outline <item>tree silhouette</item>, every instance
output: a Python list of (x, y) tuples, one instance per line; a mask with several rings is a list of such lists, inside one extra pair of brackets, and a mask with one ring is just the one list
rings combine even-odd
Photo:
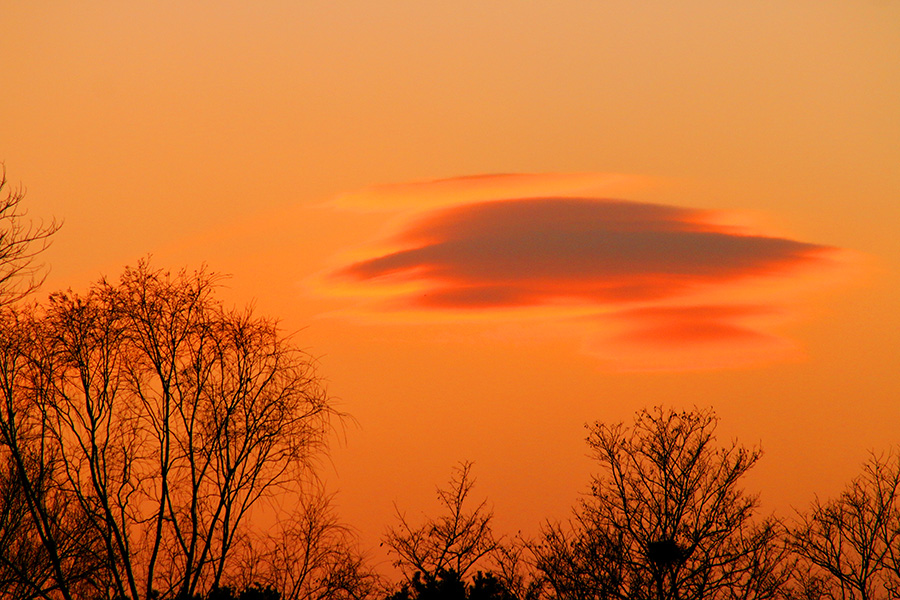
[[(493, 515), (484, 500), (470, 509), (468, 502), (475, 481), (471, 474), (472, 463), (463, 461), (454, 469), (447, 489), (438, 488), (437, 495), (443, 511), (439, 517), (428, 519), (419, 526), (412, 525), (403, 513), (397, 510), (398, 526), (388, 529), (384, 542), (397, 557), (395, 564), (404, 574), (406, 581), (398, 591), (391, 596), (391, 600), (511, 600), (515, 597), (506, 580), (489, 571), (474, 570), (505, 559), (512, 553), (493, 532), (491, 526)], [(466, 583), (466, 575), (471, 575), (471, 583)]]
[(657, 408), (639, 412), (633, 426), (594, 424), (589, 429), (588, 443), (602, 471), (593, 481), (590, 495), (581, 503), (569, 525), (549, 524), (535, 548), (537, 566), (552, 596), (569, 600), (642, 599), (716, 600), (722, 598), (764, 599), (777, 597), (785, 590), (791, 574), (790, 554), (781, 542), (783, 529), (772, 517), (756, 522), (757, 497), (743, 493), (739, 483), (759, 459), (760, 451), (735, 445), (717, 446), (714, 434), (718, 418), (709, 410), (678, 412)]
[(26, 214), (21, 205), (25, 195), (23, 188), (9, 189), (4, 165), (0, 162), (0, 307), (8, 305), (37, 288), (43, 280), (40, 267), (35, 262), (35, 257), (49, 245), (49, 239), (59, 228), (60, 224), (53, 220), (48, 224), (35, 224), (25, 219)]
[(453, 570), (439, 572), (432, 577), (423, 577), (421, 572), (416, 571), (410, 581), (403, 584), (399, 590), (388, 597), (388, 600), (517, 600), (516, 596), (505, 586), (501, 580), (491, 573), (476, 572), (468, 584)]
[(281, 594), (277, 589), (270, 586), (264, 586), (256, 584), (252, 584), (240, 589), (227, 586), (215, 587), (205, 594), (198, 594), (180, 597), (176, 600), (283, 600)]
[(803, 515), (793, 534), (794, 548), (803, 558), (803, 574), (808, 596), (846, 600), (871, 600), (883, 598), (897, 598), (900, 593), (900, 455), (894, 452), (881, 456), (872, 455), (859, 476), (854, 479), (836, 499), (824, 502), (816, 499), (807, 514)]
[(471, 569), (497, 549), (499, 544), (491, 528), (492, 513), (483, 501), (470, 510), (467, 503), (475, 480), (471, 476), (471, 462), (462, 462), (454, 469), (448, 489), (438, 489), (437, 496), (445, 513), (418, 526), (411, 525), (405, 515), (397, 510), (398, 525), (388, 529), (384, 542), (397, 557), (396, 564), (410, 580), (415, 572), (419, 572), (426, 580), (436, 578), (440, 572), (452, 572), (463, 579)]
[[(126, 271), (117, 285), (103, 279), (84, 296), (72, 293), (54, 294), (46, 305), (5, 310), (0, 315), (0, 443), (5, 469), (2, 534), (12, 541), (0, 549), (4, 574), (35, 596), (146, 598), (191, 597), (225, 585), (236, 573), (244, 548), (252, 541), (251, 514), (261, 499), (284, 493), (299, 494), (324, 443), (334, 411), (320, 386), (309, 358), (280, 336), (275, 322), (223, 307), (214, 297), (215, 277), (203, 271), (171, 275), (142, 264)], [(32, 559), (36, 568), (14, 569)]]
[(383, 587), (381, 579), (369, 570), (350, 530), (340, 523), (332, 508), (329, 496), (320, 492), (311, 494), (293, 511), (288, 513), (264, 534), (256, 538), (247, 549), (240, 571), (240, 580), (246, 586), (261, 580), (280, 592), (280, 600), (356, 600), (375, 596)]

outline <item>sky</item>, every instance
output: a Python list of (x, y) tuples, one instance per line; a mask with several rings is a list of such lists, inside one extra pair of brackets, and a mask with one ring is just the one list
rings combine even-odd
[(839, 491), (868, 456), (900, 442), (900, 238), (900, 3), (893, 0), (738, 1), (374, 2), (24, 2), (5, 0), (0, 7), (0, 48), (4, 93), (0, 95), (0, 156), (11, 184), (24, 186), (31, 217), (65, 222), (44, 257), (51, 270), (43, 289), (82, 288), (150, 255), (155, 265), (174, 270), (202, 265), (230, 275), (221, 297), (277, 319), (311, 355), (345, 419), (321, 471), (340, 512), (374, 554), (396, 507), (414, 517), (435, 507), (435, 491), (458, 461), (473, 460), (477, 496), (489, 498), (500, 532), (534, 534), (544, 519), (563, 519), (587, 487), (593, 467), (584, 440), (586, 423), (629, 421), (640, 408), (712, 406), (720, 416), (719, 438), (761, 445), (765, 454), (746, 486), (760, 492), (763, 509), (785, 515)]

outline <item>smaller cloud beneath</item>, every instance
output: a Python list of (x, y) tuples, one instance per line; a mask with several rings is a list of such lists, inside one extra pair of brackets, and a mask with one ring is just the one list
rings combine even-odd
[[(796, 316), (797, 298), (805, 289), (827, 282), (842, 262), (842, 251), (832, 247), (750, 231), (723, 224), (737, 221), (733, 216), (687, 208), (596, 197), (530, 196), (524, 183), (518, 197), (485, 199), (427, 210), (408, 220), (372, 254), (354, 259), (334, 270), (329, 278), (369, 300), (364, 310), (407, 315), (412, 321), (432, 313), (463, 319), (541, 319), (566, 325), (577, 319), (585, 348), (615, 369), (682, 369), (732, 366), (785, 355), (794, 344), (776, 333), (778, 326)], [(434, 182), (437, 187), (486, 185), (481, 194), (494, 191), (499, 181), (511, 176)], [(417, 184), (419, 193), (427, 193), (428, 185)], [(550, 181), (533, 192), (553, 187)]]

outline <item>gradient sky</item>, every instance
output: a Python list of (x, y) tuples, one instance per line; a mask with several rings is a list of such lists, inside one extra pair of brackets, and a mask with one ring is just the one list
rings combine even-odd
[(24, 184), (32, 216), (66, 221), (45, 258), (53, 268), (45, 291), (88, 283), (152, 253), (156, 265), (174, 269), (201, 264), (233, 275), (223, 296), (279, 318), (316, 357), (331, 392), (352, 417), (322, 470), (345, 518), (373, 548), (397, 504), (413, 513), (433, 507), (433, 491), (458, 460), (474, 460), (479, 492), (492, 501), (500, 530), (534, 532), (543, 518), (562, 518), (588, 484), (584, 423), (625, 420), (645, 405), (712, 405), (721, 416), (721, 436), (763, 445), (765, 456), (747, 486), (762, 491), (763, 507), (784, 513), (835, 492), (856, 473), (867, 452), (900, 442), (900, 3), (893, 0), (639, 3), (562, 1), (552, 2), (3, 2), (0, 19), (4, 93), (0, 95), (0, 154), (11, 182)]

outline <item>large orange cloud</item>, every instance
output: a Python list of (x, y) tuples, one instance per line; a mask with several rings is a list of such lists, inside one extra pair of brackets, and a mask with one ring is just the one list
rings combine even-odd
[[(618, 368), (700, 368), (734, 365), (782, 355), (793, 345), (774, 331), (797, 310), (797, 296), (810, 286), (824, 282), (842, 260), (842, 250), (725, 225), (728, 215), (695, 209), (601, 198), (541, 196), (482, 200), (432, 209), (411, 218), (376, 252), (346, 263), (331, 274), (332, 280), (342, 282), (364, 296), (370, 291), (379, 298), (368, 309), (412, 315), (440, 313), (462, 318), (518, 315), (564, 323), (578, 319), (587, 349)], [(473, 179), (460, 180), (472, 187)]]

